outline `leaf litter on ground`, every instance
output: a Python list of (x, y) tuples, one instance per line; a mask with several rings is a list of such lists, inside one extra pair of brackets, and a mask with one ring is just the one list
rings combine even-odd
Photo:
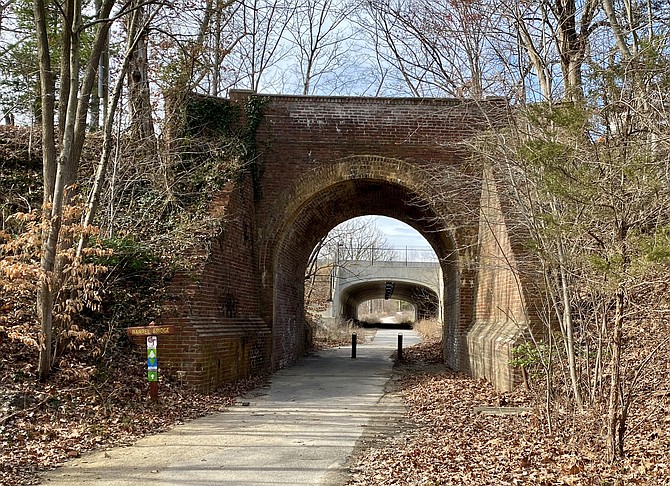
[[(450, 370), (442, 364), (441, 342), (432, 341), (404, 350), (403, 361), (394, 368), (399, 376), (397, 391), (405, 405), (408, 425), (401, 430), (380, 440), (366, 442), (350, 465), (350, 485), (621, 485), (625, 484), (670, 485), (670, 427), (660, 430), (657, 423), (650, 421), (635, 435), (627, 439), (628, 455), (624, 461), (611, 465), (606, 461), (604, 451), (583, 437), (568, 437), (569, 433), (549, 435), (541, 412), (523, 389), (501, 394), (485, 381), (474, 379), (463, 373)], [(515, 407), (520, 413), (500, 414), (483, 414), (476, 411), (482, 407)], [(663, 405), (647, 403), (635, 412), (637, 417), (643, 417), (656, 407), (663, 406), (670, 410), (670, 401), (666, 399)], [(579, 423), (569, 430), (579, 430)]]
[[(0, 485), (6, 486), (38, 484), (39, 473), (56, 467), (89, 451), (131, 445), (143, 436), (158, 433), (189, 420), (224, 410), (235, 403), (237, 397), (267, 382), (266, 376), (234, 382), (206, 395), (186, 388), (171, 372), (160, 372), (159, 399), (156, 403), (149, 401), (144, 360), (140, 351), (127, 348), (125, 354), (116, 355), (114, 362), (105, 368), (104, 374), (96, 373), (93, 368), (70, 358), (65, 369), (56, 369), (48, 383), (39, 383), (29, 362), (18, 368), (16, 360), (0, 359)], [(7, 341), (2, 346), (4, 352), (9, 351)]]

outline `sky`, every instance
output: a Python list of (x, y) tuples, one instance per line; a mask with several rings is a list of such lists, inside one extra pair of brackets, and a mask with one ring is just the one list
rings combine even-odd
[(433, 250), (423, 236), (412, 227), (398, 220), (383, 216), (362, 216), (365, 220), (372, 220), (377, 228), (384, 234), (389, 246), (395, 250), (399, 258), (405, 258), (411, 261), (431, 261), (437, 258)]
[(419, 248), (430, 248), (428, 242), (414, 229), (408, 225), (398, 220), (382, 216), (374, 216), (373, 219), (375, 224), (384, 234), (390, 246), (402, 248), (406, 247)]

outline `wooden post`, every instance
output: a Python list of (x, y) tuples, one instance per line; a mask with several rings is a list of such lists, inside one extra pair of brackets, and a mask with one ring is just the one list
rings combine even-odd
[(174, 326), (156, 326), (152, 325), (143, 327), (129, 327), (126, 332), (131, 339), (146, 336), (147, 360), (147, 379), (149, 383), (149, 397), (152, 402), (158, 401), (158, 335), (163, 335), (174, 334), (175, 330)]

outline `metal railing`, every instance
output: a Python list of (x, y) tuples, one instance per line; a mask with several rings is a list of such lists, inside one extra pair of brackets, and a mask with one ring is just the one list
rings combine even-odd
[(341, 264), (347, 261), (358, 261), (362, 262), (367, 261), (374, 265), (377, 262), (400, 262), (405, 264), (425, 262), (437, 263), (438, 259), (435, 253), (431, 248), (425, 247), (389, 247), (377, 248), (373, 246), (360, 248), (343, 246), (338, 248), (338, 252), (333, 259), (335, 264)]

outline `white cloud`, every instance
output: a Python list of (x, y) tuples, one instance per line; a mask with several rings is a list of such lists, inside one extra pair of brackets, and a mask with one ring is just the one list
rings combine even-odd
[(406, 224), (398, 220), (382, 216), (374, 216), (373, 218), (376, 226), (384, 233), (391, 246), (396, 247), (403, 247), (408, 246), (414, 248), (430, 248), (429, 244), (421, 234), (413, 228)]

